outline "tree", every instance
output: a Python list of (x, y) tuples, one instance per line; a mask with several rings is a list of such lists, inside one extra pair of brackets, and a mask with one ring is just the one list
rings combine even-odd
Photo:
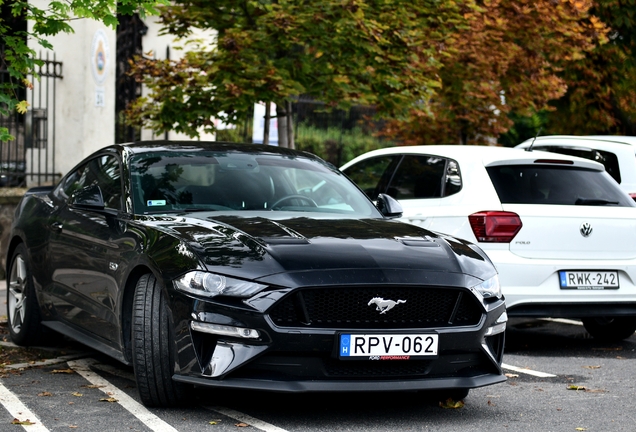
[(609, 29), (607, 44), (596, 44), (593, 51), (583, 58), (566, 66), (561, 75), (568, 86), (567, 95), (551, 104), (555, 108), (548, 116), (548, 132), (553, 133), (585, 135), (583, 134), (613, 134), (636, 135), (636, 5), (633, 0), (595, 0), (591, 10)]
[(215, 132), (213, 117), (228, 123), (237, 123), (257, 101), (274, 102), (280, 107), (284, 107), (301, 94), (326, 103), (328, 107), (346, 109), (354, 104), (371, 105), (384, 117), (405, 117), (412, 106), (426, 101), (440, 84), (439, 67), (456, 30), (466, 25), (464, 15), (472, 10), (471, 0), (459, 5), (454, 0), (324, 0), (320, 1), (298, 0), (219, 0), (212, 2), (201, 0), (178, 0), (163, 10), (161, 18), (166, 32), (182, 38), (192, 38), (194, 29), (209, 30), (214, 43), (192, 40), (184, 44), (184, 56), (177, 61), (137, 59), (134, 65), (135, 76), (150, 89), (149, 96), (138, 99), (127, 112), (132, 123), (149, 127), (160, 133), (171, 129), (195, 137), (200, 131)]
[(469, 26), (460, 30), (449, 50), (450, 55), (444, 58), (441, 73), (441, 87), (421, 109), (412, 109), (409, 120), (389, 122), (382, 134), (407, 144), (441, 143), (486, 144), (510, 128), (512, 122), (507, 115), (511, 110), (524, 117), (547, 107), (549, 101), (560, 98), (566, 91), (568, 85), (558, 72), (567, 64), (582, 58), (598, 44), (605, 42), (606, 26), (589, 13), (591, 0), (558, 1), (546, 0), (484, 0), (480, 7), (466, 16)]
[[(73, 33), (71, 23), (74, 19), (87, 18), (100, 21), (114, 28), (117, 24), (117, 13), (124, 14), (139, 13), (143, 16), (147, 14), (157, 14), (156, 5), (167, 4), (167, 0), (54, 0), (48, 2), (46, 9), (40, 8), (28, 0), (0, 0), (0, 8), (9, 8), (12, 17), (21, 17), (32, 23), (31, 29), (16, 29), (0, 18), (0, 39), (4, 47), (0, 60), (0, 70), (6, 70), (10, 79), (0, 84), (0, 115), (7, 116), (15, 110), (23, 114), (28, 110), (28, 102), (20, 99), (22, 87), (32, 88), (32, 83), (28, 80), (29, 75), (37, 76), (36, 67), (43, 63), (35, 58), (35, 50), (27, 45), (27, 40), (32, 39), (45, 49), (54, 48), (46, 39), (60, 33)], [(0, 128), (0, 142), (12, 139), (6, 128)]]

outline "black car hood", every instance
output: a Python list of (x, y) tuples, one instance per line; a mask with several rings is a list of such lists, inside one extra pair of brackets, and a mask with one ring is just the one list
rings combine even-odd
[(371, 272), (404, 271), (453, 273), (471, 275), (482, 280), (495, 274), (494, 268), (482, 250), (465, 241), (431, 232), (416, 226), (396, 221), (381, 219), (358, 219), (310, 217), (270, 212), (266, 217), (258, 215), (214, 214), (192, 214), (182, 217), (147, 218), (146, 223), (178, 237), (190, 247), (210, 271), (241, 278), (258, 279), (277, 274), (296, 272), (326, 272), (333, 274), (367, 274)]

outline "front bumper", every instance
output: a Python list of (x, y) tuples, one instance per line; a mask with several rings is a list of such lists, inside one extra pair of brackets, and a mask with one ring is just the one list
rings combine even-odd
[[(189, 313), (174, 317), (178, 356), (178, 367), (173, 378), (177, 381), (209, 387), (254, 389), (284, 392), (431, 390), (457, 388), (474, 388), (506, 381), (500, 366), (503, 354), (505, 319), (495, 322), (506, 312), (503, 299), (488, 304), (478, 324), (458, 327), (413, 329), (366, 329), (281, 327), (275, 325), (268, 313), (255, 312), (237, 302), (236, 307), (195, 300), (177, 293), (175, 312), (189, 309)], [(407, 360), (339, 360), (338, 355), (338, 337), (341, 332), (358, 333), (437, 333), (439, 337), (438, 355), (434, 358), (426, 358)], [(208, 333), (192, 329), (192, 321), (223, 326), (231, 326), (258, 332), (258, 338), (247, 338)]]
[(440, 390), (459, 388), (472, 389), (504, 382), (507, 378), (501, 374), (485, 374), (480, 376), (470, 377), (424, 379), (420, 380), (414, 379), (375, 381), (364, 381), (350, 380), (328, 381), (301, 380), (291, 381), (279, 381), (259, 379), (248, 379), (234, 378), (223, 380), (214, 380), (190, 376), (174, 375), (173, 380), (181, 382), (206, 387), (260, 390), (287, 393), (316, 392), (353, 392), (386, 391)]

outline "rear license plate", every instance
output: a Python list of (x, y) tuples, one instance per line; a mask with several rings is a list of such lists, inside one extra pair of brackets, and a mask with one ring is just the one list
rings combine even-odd
[(426, 356), (437, 356), (438, 352), (438, 334), (340, 334), (340, 348), (339, 355), (341, 359), (362, 358), (366, 357), (370, 360), (408, 360), (415, 357)]
[(560, 289), (592, 290), (615, 289), (619, 289), (619, 280), (617, 271), (559, 271)]

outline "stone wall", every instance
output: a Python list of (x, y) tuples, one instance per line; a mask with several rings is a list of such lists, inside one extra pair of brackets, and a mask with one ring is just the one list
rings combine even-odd
[(6, 259), (6, 254), (9, 242), (10, 231), (16, 207), (19, 201), (27, 189), (15, 188), (0, 188), (0, 269), (0, 279), (5, 279)]

